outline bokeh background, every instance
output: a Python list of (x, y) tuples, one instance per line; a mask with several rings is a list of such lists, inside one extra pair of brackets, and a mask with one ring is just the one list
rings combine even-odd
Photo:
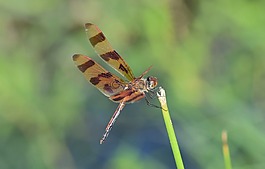
[[(7, 169), (129, 169), (167, 169), (176, 168), (160, 110), (146, 105), (145, 100), (126, 106), (105, 143), (100, 146), (99, 141), (108, 122), (117, 105), (113, 103), (87, 82), (73, 63), (71, 58), (74, 53), (86, 54), (100, 63), (106, 68), (110, 69), (96, 54), (87, 40), (83, 25), (87, 22), (95, 23), (101, 28), (114, 47), (130, 65), (135, 75), (139, 75), (149, 66), (154, 65), (149, 74), (158, 77), (160, 85), (166, 89), (169, 107), (186, 169), (224, 169), (221, 144), (221, 131), (227, 129), (233, 169), (265, 169), (265, 61), (264, 57), (265, 49), (265, 14), (264, 9), (265, 1), (261, 0), (250, 1), (246, 0), (218, 0), (214, 1), (182, 0), (92, 0), (48, 0), (44, 1), (24, 0), (0, 1), (0, 169)], [(153, 104), (159, 105), (157, 99), (152, 99)]]

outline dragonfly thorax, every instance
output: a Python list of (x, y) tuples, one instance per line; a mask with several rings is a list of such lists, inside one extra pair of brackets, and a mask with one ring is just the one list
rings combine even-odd
[(152, 76), (148, 76), (150, 77), (147, 77), (146, 82), (146, 88), (147, 90), (151, 90), (155, 88), (156, 87), (158, 82), (157, 83), (157, 78)]

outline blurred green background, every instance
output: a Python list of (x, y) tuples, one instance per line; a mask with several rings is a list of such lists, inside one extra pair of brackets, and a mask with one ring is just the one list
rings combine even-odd
[[(225, 0), (208, 1), (188, 0), (184, 1), (178, 0), (161, 1), (157, 0), (75, 0), (48, 0), (44, 1), (22, 0), (0, 1), (0, 150), (0, 169), (96, 169), (147, 169), (175, 169), (175, 165), (160, 110), (147, 106), (144, 100), (125, 107), (104, 144), (100, 146), (99, 141), (108, 122), (117, 105), (113, 103), (87, 82), (73, 63), (71, 58), (74, 53), (86, 54), (102, 64), (105, 68), (110, 69), (96, 54), (87, 40), (83, 25), (87, 22), (92, 22), (100, 27), (116, 50), (120, 53), (133, 69), (136, 76), (140, 75), (148, 66), (154, 65), (149, 74), (158, 77), (160, 85), (166, 89), (169, 107), (186, 169), (203, 169), (224, 168), (221, 144), (221, 130), (227, 129), (233, 168), (238, 169), (265, 169), (265, 91), (265, 32), (265, 1), (259, 0), (254, 1), (242, 0), (229, 1)], [(159, 105), (157, 99), (152, 99), (153, 103)]]

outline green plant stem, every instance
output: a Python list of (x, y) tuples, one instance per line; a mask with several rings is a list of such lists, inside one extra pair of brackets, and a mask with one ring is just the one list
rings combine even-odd
[(224, 161), (225, 165), (225, 169), (232, 169), (232, 166), (230, 157), (230, 153), (227, 139), (228, 135), (227, 137), (227, 132), (225, 131), (223, 131), (222, 134), (223, 150)]
[(172, 123), (169, 111), (167, 105), (166, 100), (166, 96), (165, 91), (161, 86), (159, 89), (159, 92), (157, 93), (158, 97), (159, 100), (162, 108), (162, 112), (165, 124), (169, 139), (172, 150), (174, 157), (176, 165), (178, 169), (184, 169), (184, 167), (180, 151), (177, 140)]

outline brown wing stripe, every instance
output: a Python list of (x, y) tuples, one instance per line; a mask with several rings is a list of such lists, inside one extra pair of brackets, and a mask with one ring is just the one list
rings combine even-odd
[(90, 38), (89, 39), (93, 47), (94, 47), (100, 42), (104, 41), (106, 39), (103, 33), (101, 32), (96, 35)]
[(114, 50), (109, 52), (108, 52), (104, 54), (99, 55), (106, 61), (109, 61), (110, 59), (119, 60), (120, 57), (118, 53)]
[(102, 73), (97, 76), (100, 77), (108, 78), (112, 77), (112, 74), (109, 72), (105, 73)]
[(90, 80), (90, 81), (93, 85), (97, 85), (100, 81), (101, 80), (97, 77), (92, 77)]
[(95, 64), (96, 63), (92, 60), (90, 60), (78, 66), (76, 67), (78, 67), (80, 71), (84, 72), (89, 68)]
[(112, 87), (108, 84), (105, 84), (103, 89), (108, 92), (111, 93), (113, 93)]
[(144, 93), (140, 93), (142, 94), (137, 95), (134, 97), (128, 100), (125, 101), (127, 102), (131, 102), (134, 101), (132, 102), (137, 101), (140, 99), (138, 98), (144, 96)]
[(120, 63), (119, 69), (127, 73), (128, 75), (128, 70), (121, 64)]
[[(105, 73), (102, 73), (97, 75), (99, 76), (90, 78), (90, 82), (94, 85), (96, 85), (100, 82), (100, 78), (103, 77), (104, 78), (108, 78), (112, 77), (112, 74), (109, 72)], [(105, 90), (108, 91), (108, 89)]]
[(123, 94), (123, 95), (119, 93), (111, 97), (112, 100), (115, 101), (119, 101), (123, 99), (125, 97), (127, 97), (133, 94), (135, 92), (130, 91), (129, 93)]
[(112, 100), (116, 102), (117, 100), (117, 102), (123, 99), (125, 96), (119, 96), (121, 97), (112, 98)]

